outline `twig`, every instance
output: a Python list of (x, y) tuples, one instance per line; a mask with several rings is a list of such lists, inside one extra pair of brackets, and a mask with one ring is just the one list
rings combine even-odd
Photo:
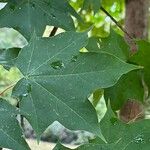
[(54, 36), (56, 33), (58, 29), (58, 27), (54, 27), (51, 32), (50, 35), (50, 37)]
[(0, 93), (0, 96), (4, 96), (2, 95), (8, 90), (14, 87), (15, 84), (12, 85), (8, 87)]
[(24, 130), (24, 118), (21, 114), (20, 116), (20, 123), (23, 130)]
[(108, 16), (112, 19), (111, 20), (123, 31), (132, 41), (134, 39), (122, 26), (118, 23), (116, 19), (112, 16), (111, 15), (107, 10), (104, 10), (106, 9), (101, 6), (101, 10)]

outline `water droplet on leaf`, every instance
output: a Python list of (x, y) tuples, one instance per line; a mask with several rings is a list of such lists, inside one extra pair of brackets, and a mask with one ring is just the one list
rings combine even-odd
[(21, 95), (24, 97), (27, 97), (28, 95), (28, 93), (26, 93)]
[(60, 69), (65, 67), (62, 61), (57, 61), (53, 62), (50, 64), (52, 68), (56, 69)]

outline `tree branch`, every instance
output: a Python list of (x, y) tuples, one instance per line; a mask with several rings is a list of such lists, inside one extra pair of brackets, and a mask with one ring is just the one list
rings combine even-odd
[(54, 27), (51, 32), (50, 35), (50, 37), (54, 36), (56, 33), (58, 29), (58, 27)]
[(4, 96), (2, 95), (8, 90), (14, 87), (15, 84), (11, 85), (5, 89), (0, 93), (0, 96)]
[(128, 36), (132, 41), (133, 39), (133, 37), (121, 26), (113, 16), (111, 16), (111, 15), (106, 9), (101, 6), (101, 10), (108, 16), (109, 16), (114, 23)]

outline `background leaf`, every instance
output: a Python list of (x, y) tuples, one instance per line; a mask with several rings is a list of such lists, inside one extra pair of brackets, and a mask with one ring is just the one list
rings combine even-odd
[(0, 99), (0, 147), (3, 147), (15, 150), (30, 150), (30, 149), (25, 141), (23, 137), (22, 131), (16, 118), (16, 117), (18, 113), (17, 109), (9, 104), (4, 100)]
[(103, 0), (84, 0), (83, 7), (83, 9), (89, 9), (94, 11), (95, 13), (99, 11), (101, 6), (101, 1)]
[(105, 89), (104, 96), (105, 94), (105, 100), (110, 100), (111, 105), (113, 110), (118, 110), (122, 107), (124, 103), (130, 99), (135, 100), (137, 100), (143, 102), (144, 98), (144, 91), (142, 83), (142, 76), (140, 71), (132, 71), (127, 74), (122, 76), (117, 83), (117, 84), (112, 87)]
[(112, 54), (125, 61), (128, 59), (129, 55), (129, 47), (126, 43), (123, 37), (115, 32), (116, 31), (111, 30), (110, 35), (106, 38), (99, 39), (94, 37), (90, 38), (88, 45), (86, 47), (88, 51), (95, 52), (102, 52), (100, 51), (109, 52), (107, 53)]
[(15, 65), (15, 61), (17, 57), (20, 50), (20, 48), (12, 48), (8, 49), (1, 49), (0, 52), (0, 65), (2, 65), (7, 69), (9, 69)]
[(150, 68), (149, 70), (150, 66), (150, 58), (149, 60), (150, 56), (150, 43), (145, 41), (139, 41), (137, 42), (138, 46), (138, 50), (137, 53), (136, 53), (131, 57), (129, 61), (136, 64), (140, 65), (144, 67), (143, 71), (144, 79), (145, 82), (148, 87), (149, 93), (150, 91)]

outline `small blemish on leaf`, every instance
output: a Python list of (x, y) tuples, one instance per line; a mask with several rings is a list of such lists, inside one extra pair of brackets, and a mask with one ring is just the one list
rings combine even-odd
[(56, 61), (54, 62), (53, 62), (50, 64), (52, 68), (56, 69), (60, 69), (65, 67), (63, 62), (61, 61)]

